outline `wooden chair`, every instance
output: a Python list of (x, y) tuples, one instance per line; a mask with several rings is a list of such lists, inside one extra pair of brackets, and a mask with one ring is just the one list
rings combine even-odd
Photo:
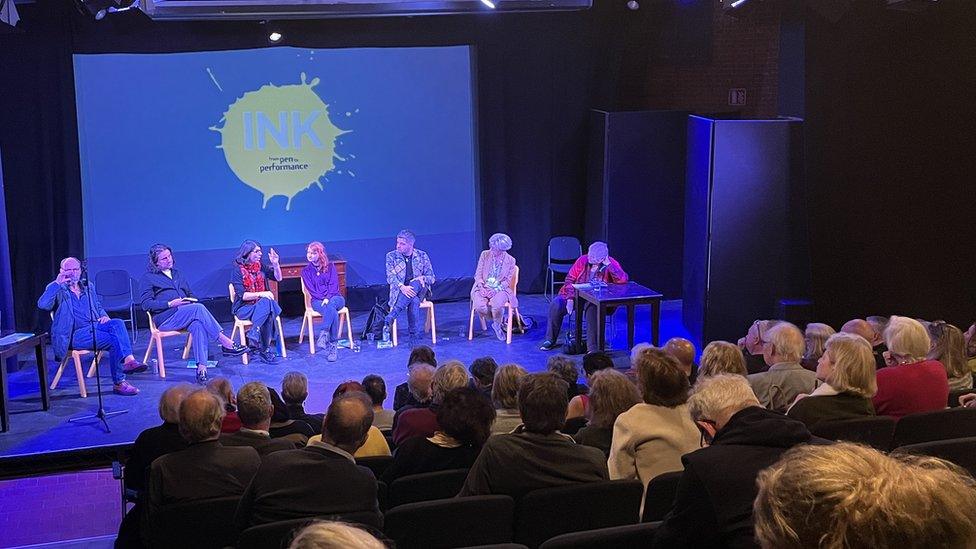
[(162, 379), (166, 377), (162, 342), (163, 338), (185, 334), (187, 336), (182, 355), (183, 361), (188, 358), (192, 343), (192, 335), (185, 330), (177, 330), (161, 331), (156, 327), (151, 313), (147, 311), (150, 334), (150, 338), (148, 346), (142, 362), (147, 363), (152, 350), (155, 344), (159, 375)]
[[(73, 350), (69, 349), (69, 353), (62, 359), (50, 386), (51, 391), (56, 389), (66, 367), (69, 359), (73, 361), (78, 382), (80, 397), (87, 398), (87, 392), (84, 375), (81, 362), (81, 357), (92, 353), (88, 350)], [(86, 377), (93, 377), (96, 371), (98, 362), (101, 358), (103, 351), (98, 351), (93, 359)], [(53, 321), (53, 312), (49, 315)]]
[[(504, 306), (507, 310), (507, 318), (506, 343), (510, 345), (512, 338), (513, 317), (517, 319), (519, 323), (519, 332), (524, 334), (522, 319), (517, 307), (512, 307), (511, 302), (506, 302)], [(519, 275), (519, 267), (515, 265), (510, 287), (513, 296), (517, 295), (517, 287)], [(473, 340), (473, 334), (474, 318), (476, 314), (475, 308), (472, 303), (469, 321), (469, 327), (468, 340)], [(487, 330), (486, 320), (483, 315), (478, 315), (481, 323), (482, 331)]]
[[(230, 338), (232, 341), (239, 332), (240, 345), (247, 346), (246, 335), (246, 331), (254, 324), (249, 320), (241, 319), (234, 315), (234, 324)], [(281, 320), (279, 315), (276, 319), (279, 335), (278, 340), (282, 358), (287, 357)], [(236, 293), (233, 284), (228, 284), (230, 301), (233, 305), (236, 299)], [(242, 355), (242, 363), (247, 365), (249, 362), (248, 352)]]
[[(323, 316), (311, 306), (311, 297), (304, 284), (304, 280), (300, 278), (301, 289), (304, 297), (305, 310), (299, 336), (299, 345), (303, 342), (307, 325), (310, 355), (316, 353), (315, 345), (313, 324), (315, 320), (321, 320)], [(341, 334), (343, 330), (343, 323), (345, 323), (349, 344), (351, 349), (353, 338), (348, 307), (344, 307), (337, 311), (339, 316), (339, 328), (338, 333)]]
[[(425, 324), (425, 332), (430, 332), (432, 345), (436, 344), (437, 340), (435, 315), (434, 310), (434, 305), (430, 300), (425, 300), (420, 303), (419, 308), (422, 310), (427, 309), (427, 314)], [(391, 326), (393, 346), (398, 346), (397, 324), (397, 320), (395, 317)]]

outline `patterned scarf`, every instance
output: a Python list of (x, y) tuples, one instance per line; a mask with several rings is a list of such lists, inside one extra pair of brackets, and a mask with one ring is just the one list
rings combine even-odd
[(246, 292), (260, 292), (266, 290), (265, 279), (260, 262), (254, 262), (246, 264), (240, 266), (243, 279), (243, 284)]

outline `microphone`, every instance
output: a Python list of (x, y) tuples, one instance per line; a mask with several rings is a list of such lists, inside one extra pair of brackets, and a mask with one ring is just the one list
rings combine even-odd
[(89, 282), (89, 277), (87, 269), (87, 260), (81, 261), (81, 272), (79, 282), (83, 287), (87, 287)]

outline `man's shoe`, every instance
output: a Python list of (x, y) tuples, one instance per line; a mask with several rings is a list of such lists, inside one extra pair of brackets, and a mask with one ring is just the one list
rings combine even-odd
[(148, 369), (148, 365), (133, 360), (132, 361), (126, 362), (123, 366), (123, 372), (128, 375), (129, 374), (134, 374), (144, 372)]
[(206, 370), (199, 371), (199, 369), (196, 373), (196, 382), (201, 385), (206, 385), (209, 381)]
[(119, 395), (126, 396), (133, 396), (138, 394), (139, 390), (135, 387), (126, 381), (122, 381), (121, 383), (115, 384), (113, 389), (114, 393)]
[(247, 347), (235, 342), (233, 346), (229, 348), (221, 345), (221, 349), (223, 356), (228, 357), (235, 357), (240, 356), (248, 352), (248, 347)]
[(550, 351), (556, 348), (557, 346), (556, 344), (551, 341), (547, 340), (545, 341), (544, 341), (540, 347), (540, 350), (546, 351)]
[(279, 363), (281, 359), (274, 351), (269, 348), (262, 351), (258, 353), (262, 361), (270, 365), (274, 365)]
[(337, 345), (334, 343), (328, 343), (327, 356), (326, 358), (328, 362), (336, 362), (338, 357), (337, 352)]

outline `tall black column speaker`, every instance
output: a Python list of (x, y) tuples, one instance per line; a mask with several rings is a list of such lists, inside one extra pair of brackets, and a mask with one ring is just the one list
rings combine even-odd
[(687, 181), (685, 205), (683, 318), (685, 326), (700, 344), (719, 339), (733, 341), (744, 335), (753, 320), (775, 318), (779, 299), (809, 296), (810, 275), (806, 211), (802, 194), (802, 120), (793, 118), (766, 120), (720, 120), (690, 115), (687, 133)]
[(595, 110), (591, 114), (591, 135), (588, 174), (586, 217), (586, 245), (595, 240), (605, 240), (609, 245), (611, 255), (619, 260), (632, 279), (661, 292), (668, 298), (680, 298), (682, 289), (683, 228), (687, 111), (649, 111), (611, 112)]

